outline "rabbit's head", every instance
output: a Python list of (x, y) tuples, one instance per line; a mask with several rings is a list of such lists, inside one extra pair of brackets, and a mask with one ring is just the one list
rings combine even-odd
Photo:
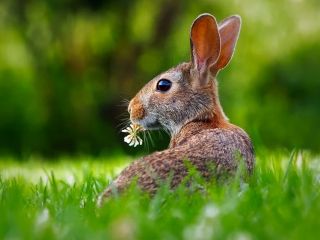
[(189, 122), (197, 120), (202, 121), (208, 121), (217, 126), (221, 123), (227, 121), (219, 102), (217, 88), (217, 84), (215, 78), (218, 72), (227, 65), (232, 57), (239, 34), (241, 24), (241, 20), (239, 16), (232, 16), (217, 24), (216, 20), (211, 14), (202, 14), (193, 22), (190, 33), (191, 55), (191, 62), (187, 63), (183, 63), (157, 76), (144, 86), (130, 102), (128, 109), (131, 121), (140, 125), (147, 129), (152, 129), (163, 128), (169, 131), (173, 135), (177, 133), (182, 127)]

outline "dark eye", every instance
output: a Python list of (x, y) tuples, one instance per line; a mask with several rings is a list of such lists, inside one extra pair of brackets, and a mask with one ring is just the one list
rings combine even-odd
[(157, 89), (159, 91), (164, 92), (168, 91), (171, 87), (172, 83), (170, 80), (166, 79), (160, 79), (157, 84), (156, 90)]

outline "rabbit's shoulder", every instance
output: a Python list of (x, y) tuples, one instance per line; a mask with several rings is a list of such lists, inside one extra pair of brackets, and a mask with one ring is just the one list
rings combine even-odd
[(254, 153), (253, 146), (249, 137), (245, 131), (240, 128), (236, 126), (232, 126), (232, 128), (223, 128), (205, 129), (196, 134), (187, 140), (186, 145), (191, 149), (187, 152), (192, 152), (193, 155), (204, 156), (209, 159), (214, 159), (219, 162), (228, 161), (233, 161), (239, 154), (245, 161), (247, 165), (249, 171), (251, 171), (253, 167), (254, 161)]
[(231, 127), (225, 128), (212, 128), (200, 130), (198, 133), (194, 134), (189, 138), (188, 139), (188, 144), (192, 143), (195, 144), (206, 144), (204, 145), (211, 144), (229, 144), (244, 141), (249, 142), (251, 143), (250, 139), (248, 135), (244, 130), (239, 127), (232, 125)]

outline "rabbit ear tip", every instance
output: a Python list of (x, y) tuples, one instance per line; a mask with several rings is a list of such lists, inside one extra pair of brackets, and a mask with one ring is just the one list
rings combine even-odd
[(208, 19), (210, 19), (216, 21), (216, 19), (212, 14), (206, 13), (201, 13), (203, 14), (198, 15), (194, 21), (194, 23), (198, 21), (199, 20), (203, 20), (207, 18)]
[(208, 13), (204, 13), (200, 14), (197, 18), (202, 17), (214, 17), (212, 14)]
[(234, 15), (233, 15), (227, 18), (226, 20), (229, 20), (227, 19), (231, 20), (236, 21), (240, 24), (241, 24), (242, 20), (241, 16), (237, 14), (236, 14)]

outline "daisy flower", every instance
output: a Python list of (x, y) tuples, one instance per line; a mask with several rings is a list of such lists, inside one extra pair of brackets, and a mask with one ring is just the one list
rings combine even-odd
[(130, 145), (128, 146), (133, 146), (135, 147), (139, 145), (142, 145), (142, 141), (141, 137), (138, 136), (138, 133), (142, 131), (143, 129), (140, 125), (136, 124), (130, 124), (130, 126), (122, 130), (122, 132), (127, 133), (129, 134), (125, 137), (124, 138), (124, 142), (128, 143)]

